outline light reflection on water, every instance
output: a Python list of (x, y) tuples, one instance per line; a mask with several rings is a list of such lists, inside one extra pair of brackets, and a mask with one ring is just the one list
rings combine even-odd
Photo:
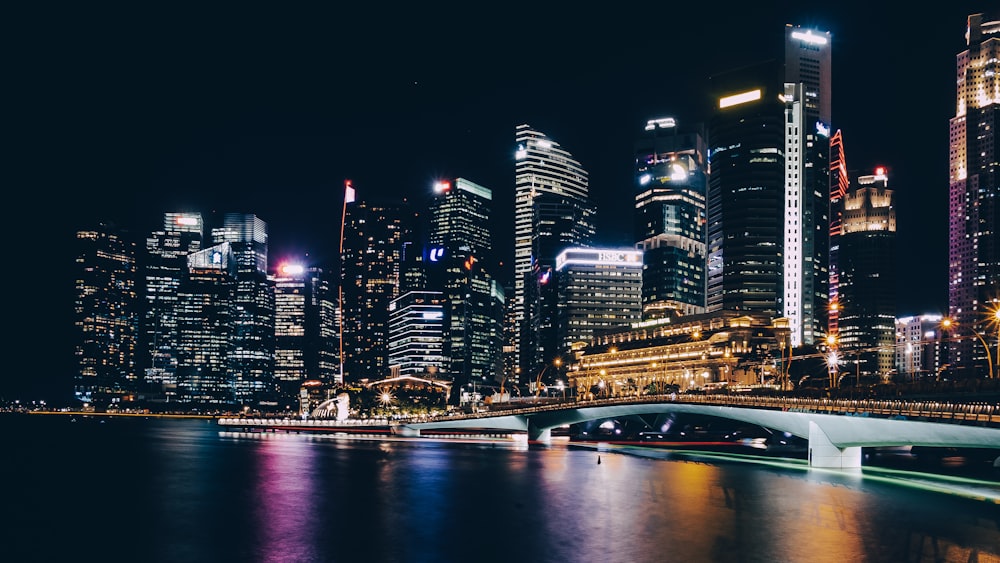
[(78, 554), (81, 545), (100, 550), (105, 561), (559, 561), (643, 562), (682, 561), (1000, 561), (1000, 504), (898, 486), (854, 472), (806, 470), (794, 461), (785, 467), (740, 463), (706, 455), (657, 454), (661, 459), (569, 446), (538, 447), (515, 443), (473, 443), (339, 439), (309, 435), (228, 433), (202, 421), (124, 421), (83, 427), (29, 416), (2, 434), (0, 445), (12, 462), (2, 464), (7, 504), (18, 509), (18, 524), (4, 528), (0, 540), (19, 561), (46, 561)]

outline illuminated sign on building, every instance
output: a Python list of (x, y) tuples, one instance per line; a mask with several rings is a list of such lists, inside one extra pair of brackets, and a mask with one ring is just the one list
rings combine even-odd
[(647, 121), (645, 128), (646, 132), (652, 130), (656, 128), (671, 128), (676, 127), (676, 120), (670, 116), (666, 118), (652, 119)]
[(719, 99), (719, 109), (722, 109), (733, 106), (753, 101), (760, 100), (762, 96), (762, 92), (759, 88), (751, 91), (724, 97)]
[(304, 266), (297, 264), (286, 264), (281, 266), (280, 270), (282, 274), (289, 276), (301, 275), (305, 270)]
[(556, 259), (556, 269), (560, 270), (569, 265), (617, 265), (637, 267), (642, 267), (642, 251), (632, 250), (606, 249), (566, 249)]
[(443, 258), (445, 251), (445, 249), (441, 247), (436, 247), (431, 249), (430, 249), (428, 257), (429, 261), (436, 262)]
[(792, 38), (808, 43), (818, 45), (824, 45), (828, 42), (827, 38), (821, 35), (813, 34), (812, 30), (806, 30), (804, 33), (795, 31), (790, 34)]

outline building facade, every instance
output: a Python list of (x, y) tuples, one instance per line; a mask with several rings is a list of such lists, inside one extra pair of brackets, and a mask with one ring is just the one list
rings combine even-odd
[(354, 187), (348, 185), (346, 191), (342, 228), (340, 285), (342, 381), (346, 383), (382, 379), (388, 374), (388, 344), (389, 305), (398, 295), (401, 267), (404, 245), (409, 239), (416, 216), (406, 201), (380, 202), (356, 199)]
[(991, 335), (990, 323), (995, 321), (995, 312), (1000, 306), (1000, 224), (1000, 142), (997, 130), (1000, 114), (1000, 81), (996, 62), (1000, 57), (1000, 12), (973, 14), (968, 17), (965, 49), (957, 55), (956, 109), (949, 128), (949, 241), (948, 314), (955, 325), (955, 341), (949, 348), (951, 369), (957, 377), (985, 377), (989, 372), (986, 350), (972, 333)]
[(136, 363), (139, 316), (137, 286), (136, 245), (128, 237), (127, 232), (109, 223), (101, 223), (93, 228), (81, 229), (76, 232), (74, 320), (75, 346), (74, 397), (83, 404), (108, 406), (133, 399), (138, 381)]
[(279, 392), (279, 406), (296, 404), (301, 386), (307, 381), (316, 381), (322, 384), (335, 383), (339, 365), (337, 355), (335, 301), (323, 268), (307, 267), (290, 263), (280, 265), (276, 274), (268, 278), (274, 289), (275, 311), (274, 315), (275, 353), (274, 373)]
[(178, 335), (177, 364), (177, 400), (189, 408), (231, 410), (241, 402), (237, 394), (235, 375), (231, 372), (230, 354), (234, 329), (235, 298), (237, 279), (237, 262), (230, 243), (221, 243), (187, 255), (187, 270), (177, 292), (176, 314)]
[(870, 175), (858, 176), (851, 191), (841, 200), (841, 219), (838, 258), (838, 302), (839, 328), (835, 338), (842, 361), (853, 364), (846, 372), (879, 380), (889, 380), (895, 368), (896, 312), (896, 278), (895, 274), (896, 238), (896, 220), (892, 189), (887, 189), (888, 177), (885, 167), (879, 167)]
[(944, 318), (940, 315), (921, 315), (896, 319), (896, 335), (895, 362), (898, 379), (903, 382), (914, 382), (937, 377), (944, 367), (945, 349), (942, 339), (941, 323)]
[(513, 378), (523, 379), (548, 365), (558, 354), (558, 338), (556, 332), (556, 314), (557, 298), (554, 284), (547, 283), (552, 279), (556, 256), (567, 247), (578, 246), (588, 247), (593, 245), (596, 209), (590, 198), (588, 173), (574, 157), (549, 137), (525, 123), (515, 128), (515, 242), (514, 246), (515, 318), (518, 328), (514, 349), (519, 358), (519, 365)]
[(444, 299), (444, 376), (452, 379), (456, 387), (472, 383), (492, 382), (501, 379), (501, 358), (503, 342), (503, 294), (492, 270), (493, 258), (491, 219), (493, 196), (490, 189), (463, 178), (436, 182), (428, 210), (427, 247), (426, 264), (435, 289), (441, 289)]
[(643, 252), (631, 249), (603, 248), (568, 248), (556, 258), (556, 283), (558, 287), (558, 332), (560, 347), (557, 365), (568, 364), (574, 356), (574, 351), (582, 348), (597, 334), (624, 329), (642, 320), (643, 272)]
[(789, 25), (785, 30), (783, 49), (776, 58), (712, 76), (712, 90), (719, 102), (708, 127), (711, 146), (708, 209), (708, 311), (733, 310), (789, 319), (792, 346), (810, 345), (826, 339), (828, 302), (831, 88), (831, 34)]
[(635, 175), (636, 181), (634, 227), (634, 240), (643, 257), (642, 290), (642, 313), (644, 318), (651, 319), (677, 315), (701, 314), (705, 312), (706, 272), (706, 202), (708, 175), (708, 159), (704, 133), (700, 124), (688, 129), (680, 129), (673, 117), (648, 121), (642, 138), (635, 143)]
[(389, 312), (389, 373), (391, 377), (406, 376), (439, 378), (448, 362), (444, 352), (446, 299), (441, 291), (412, 290), (404, 293), (390, 303)]
[(152, 232), (147, 238), (141, 269), (143, 281), (144, 308), (142, 326), (141, 367), (144, 380), (141, 395), (144, 400), (156, 402), (168, 402), (177, 398), (177, 373), (179, 338), (176, 313), (178, 289), (188, 270), (187, 255), (201, 250), (204, 243), (204, 226), (202, 214), (193, 212), (168, 212), (163, 215), (163, 229)]
[(214, 244), (229, 243), (236, 266), (236, 276), (233, 299), (231, 343), (228, 356), (229, 370), (234, 382), (237, 404), (270, 408), (277, 407), (277, 390), (274, 374), (274, 291), (268, 280), (268, 235), (266, 222), (252, 214), (228, 213), (223, 216), (223, 226), (211, 230)]

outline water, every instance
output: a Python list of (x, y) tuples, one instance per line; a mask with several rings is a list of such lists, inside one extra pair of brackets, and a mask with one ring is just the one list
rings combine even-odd
[(292, 434), (231, 434), (207, 420), (121, 419), (72, 419), (68, 416), (0, 415), (0, 475), (4, 520), (0, 537), (0, 561), (255, 562), (446, 562), (521, 561), (525, 562), (804, 561), (1000, 561), (1000, 484), (953, 485), (944, 492), (906, 486), (911, 481), (869, 469), (843, 472), (805, 469), (800, 461), (751, 464), (711, 455), (648, 452), (653, 458), (563, 444), (541, 447), (504, 443), (351, 440)]

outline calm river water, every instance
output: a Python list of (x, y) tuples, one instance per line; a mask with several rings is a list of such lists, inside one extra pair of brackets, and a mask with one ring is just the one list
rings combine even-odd
[(741, 462), (722, 456), (653, 452), (644, 456), (558, 443), (548, 447), (509, 443), (406, 440), (384, 442), (290, 434), (240, 434), (221, 432), (214, 420), (74, 419), (68, 416), (0, 415), (0, 476), (4, 522), (0, 534), (0, 561), (256, 562), (583, 562), (752, 561), (813, 562), (1000, 561), (1000, 484), (954, 482), (940, 490), (940, 483), (867, 469), (852, 471), (807, 470), (799, 461)]

